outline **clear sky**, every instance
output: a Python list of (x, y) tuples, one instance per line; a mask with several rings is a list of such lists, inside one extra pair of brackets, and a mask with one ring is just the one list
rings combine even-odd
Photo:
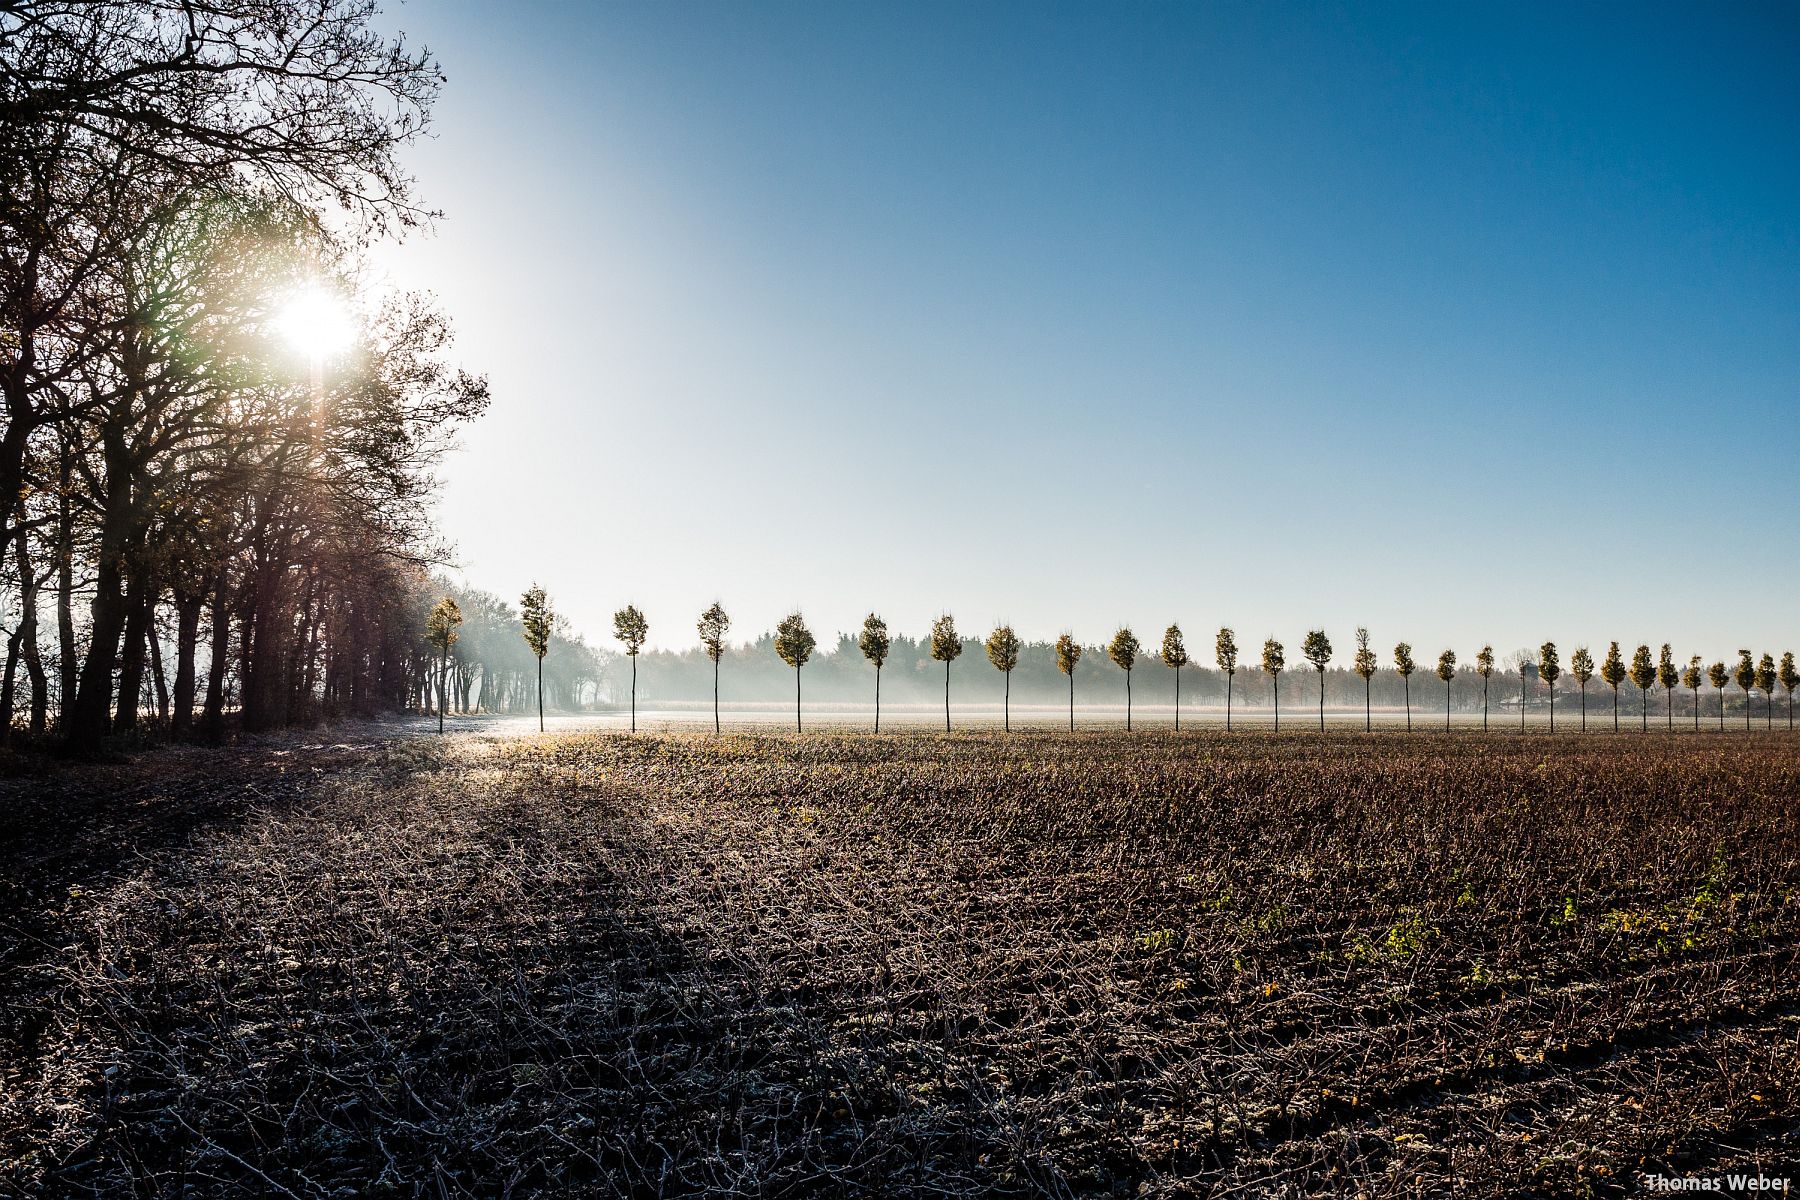
[(495, 403), (446, 470), (441, 518), (470, 582), (513, 597), (534, 579), (600, 645), (623, 602), (645, 608), (656, 645), (688, 645), (699, 609), (720, 597), (748, 637), (799, 605), (822, 635), (856, 626), (871, 607), (910, 633), (947, 608), (971, 631), (1010, 619), (1024, 636), (1101, 638), (1128, 621), (1147, 639), (1178, 618), (1196, 643), (1225, 622), (1247, 643), (1323, 625), (1346, 648), (1354, 625), (1435, 649), (1671, 640), (1682, 657), (1800, 644), (1800, 481), (1800, 7), (1734, 5), (521, 3), (414, 0), (388, 19), (437, 53), (449, 77), (435, 134), (411, 159), (442, 226), (389, 258), (395, 281), (436, 291), (460, 327), (459, 359), (491, 376)]

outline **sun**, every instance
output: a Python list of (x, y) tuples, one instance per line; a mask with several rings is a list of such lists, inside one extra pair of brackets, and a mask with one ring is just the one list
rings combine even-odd
[(308, 285), (295, 290), (282, 304), (275, 315), (274, 326), (284, 340), (297, 351), (319, 358), (332, 357), (348, 349), (354, 342), (358, 332), (356, 323), (340, 296), (319, 285)]

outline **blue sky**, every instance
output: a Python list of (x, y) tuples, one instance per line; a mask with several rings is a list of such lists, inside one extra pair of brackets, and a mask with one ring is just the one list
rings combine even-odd
[(971, 630), (1009, 619), (1028, 637), (1235, 625), (1242, 641), (1324, 626), (1345, 647), (1356, 624), (1425, 649), (1667, 640), (1710, 658), (1797, 642), (1794, 462), (1800, 416), (1800, 11), (1791, 6), (487, 4), (430, 0), (392, 10), (391, 22), (438, 53), (450, 79), (432, 140), (411, 159), (444, 223), (386, 260), (395, 282), (435, 290), (459, 324), (461, 358), (492, 377), (496, 403), (446, 470), (442, 520), (472, 583), (513, 595), (535, 578), (593, 636), (627, 600), (647, 610), (656, 644), (687, 644), (698, 610), (718, 596), (750, 636), (799, 605), (822, 633), (854, 626), (871, 607), (911, 632), (946, 608)]

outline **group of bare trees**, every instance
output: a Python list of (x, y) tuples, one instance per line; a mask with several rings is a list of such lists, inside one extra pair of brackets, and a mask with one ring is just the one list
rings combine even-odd
[[(1639, 645), (1628, 667), (1615, 641), (1598, 669), (1601, 677), (1614, 691), (1614, 730), (1618, 729), (1619, 687), (1628, 677), (1641, 691), (1643, 724), (1647, 730), (1650, 691), (1659, 684), (1671, 698), (1678, 683), (1694, 690), (1697, 729), (1702, 658), (1692, 657), (1685, 672), (1678, 670), (1668, 643), (1654, 657), (1648, 645)], [(1747, 728), (1753, 689), (1764, 692), (1767, 722), (1773, 726), (1774, 689), (1778, 683), (1786, 689), (1791, 728), (1794, 692), (1800, 681), (1792, 651), (1777, 661), (1767, 653), (1758, 661), (1745, 649), (1732, 676), (1724, 663), (1715, 663), (1706, 672), (1721, 693), (1720, 720), (1723, 725), (1723, 688), (1731, 677), (1745, 690)], [(801, 673), (819, 644), (798, 610), (779, 621), (772, 641), (775, 654), (794, 671), (796, 729), (802, 727)], [(1002, 695), (1003, 727), (1010, 732), (1011, 675), (1020, 664), (1024, 644), (1010, 624), (1000, 623), (981, 642), (991, 665), (1005, 677)], [(944, 613), (933, 622), (927, 642), (931, 659), (943, 664), (944, 726), (951, 730), (951, 664), (962, 655), (964, 643), (952, 615)], [(894, 643), (884, 619), (871, 612), (854, 642), (874, 671), (875, 729), (880, 729), (881, 675)], [(715, 602), (699, 618), (696, 631), (713, 668), (713, 716), (719, 730), (718, 672), (731, 622), (722, 605)], [(1544, 642), (1535, 661), (1520, 658), (1522, 730), (1531, 679), (1540, 679), (1550, 687), (1550, 728), (1553, 733), (1555, 686), (1563, 671), (1556, 643)], [(1144, 650), (1132, 629), (1120, 626), (1104, 648), (1107, 658), (1125, 674), (1126, 729), (1132, 728), (1132, 674)], [(632, 727), (635, 731), (636, 660), (648, 637), (648, 621), (634, 605), (615, 614), (615, 633), (632, 659)], [(1317, 715), (1320, 729), (1325, 729), (1325, 678), (1335, 651), (1324, 629), (1306, 633), (1300, 653), (1319, 676)], [(1364, 685), (1365, 729), (1372, 729), (1371, 685), (1381, 668), (1366, 628), (1357, 628), (1352, 668)], [(1191, 661), (1179, 623), (1165, 629), (1158, 657), (1175, 674), (1175, 726), (1181, 727), (1180, 675)], [(1240, 663), (1236, 631), (1223, 626), (1215, 637), (1215, 661), (1226, 682), (1226, 729), (1232, 725), (1231, 688)], [(1075, 728), (1075, 678), (1084, 650), (1071, 633), (1063, 632), (1053, 646), (1056, 668), (1068, 679), (1069, 727)], [(1260, 666), (1271, 686), (1275, 727), (1280, 729), (1279, 679), (1287, 667), (1285, 646), (1272, 636), (1263, 643)], [(1412, 728), (1410, 680), (1418, 668), (1410, 643), (1400, 642), (1393, 649), (1392, 669), (1401, 681), (1406, 728)], [(1473, 657), (1473, 672), (1482, 679), (1482, 724), (1488, 729), (1492, 679), (1498, 664), (1492, 645), (1483, 645)], [(1571, 655), (1571, 673), (1581, 688), (1581, 729), (1586, 730), (1586, 687), (1596, 670), (1592, 655), (1584, 645)], [(1451, 728), (1451, 687), (1458, 675), (1459, 659), (1448, 647), (1438, 657), (1435, 674), (1445, 687), (1444, 727)], [(1673, 727), (1673, 703), (1669, 703), (1669, 726)]]
[[(425, 642), (413, 606), (431, 550), (426, 508), (431, 468), (453, 431), (486, 405), (486, 384), (446, 364), (447, 323), (420, 298), (361, 295), (355, 283), (360, 245), (426, 219), (396, 153), (423, 129), (442, 78), (428, 58), (377, 32), (364, 0), (162, 0), (143, 2), (21, 0), (0, 6), (0, 489), (0, 569), (8, 586), (0, 739), (11, 731), (21, 668), (31, 731), (57, 730), (77, 749), (137, 727), (147, 707), (177, 736), (219, 733), (234, 710), (247, 729), (415, 703), (431, 650), (447, 665), (454, 620), (440, 612)], [(53, 613), (53, 649), (39, 630)]]

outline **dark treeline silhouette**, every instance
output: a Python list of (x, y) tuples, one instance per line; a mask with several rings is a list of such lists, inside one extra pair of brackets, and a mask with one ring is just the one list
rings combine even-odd
[(358, 295), (359, 245), (427, 218), (395, 156), (424, 126), (442, 80), (433, 62), (370, 28), (372, 8), (360, 0), (46, 3), (0, 5), (0, 496), (0, 564), (8, 594), (0, 738), (16, 721), (84, 748), (154, 718), (179, 736), (220, 734), (231, 719), (250, 729), (419, 704), (430, 676), (421, 609), (432, 540), (426, 514), (431, 470), (455, 429), (484, 408), (486, 385), (443, 361), (450, 334), (443, 318), (419, 297)]

